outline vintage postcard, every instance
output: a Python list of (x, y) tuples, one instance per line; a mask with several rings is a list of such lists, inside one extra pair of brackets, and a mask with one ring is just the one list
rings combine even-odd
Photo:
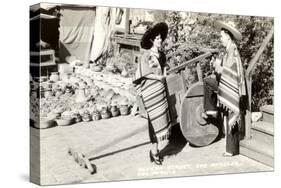
[(39, 3), (30, 7), (30, 182), (42, 185), (48, 185), (147, 179), (171, 177), (225, 174), (270, 171), (274, 171), (274, 57), (274, 18), (269, 17), (206, 13), (183, 11), (145, 9), (123, 7), (105, 7), (93, 5)]

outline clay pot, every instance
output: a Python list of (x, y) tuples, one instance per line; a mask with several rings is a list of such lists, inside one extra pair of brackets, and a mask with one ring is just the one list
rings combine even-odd
[(75, 97), (75, 102), (78, 103), (83, 103), (87, 101), (88, 99), (86, 96), (86, 94), (85, 89), (81, 88), (79, 90), (78, 88), (76, 99)]
[(110, 110), (113, 117), (117, 117), (116, 116), (120, 115), (120, 112), (118, 108), (116, 107), (118, 106), (112, 106)]
[(71, 117), (73, 117), (73, 121), (76, 123), (78, 123), (82, 121), (82, 116), (79, 114), (75, 114)]
[(92, 70), (96, 72), (101, 72), (102, 69), (101, 66), (97, 65), (95, 66), (94, 67), (93, 65)]
[(96, 112), (93, 112), (92, 116), (92, 120), (95, 121), (100, 120), (101, 119), (101, 115), (98, 111), (94, 111)]
[(82, 116), (78, 115), (80, 116), (77, 116), (74, 120), (75, 123), (78, 123), (82, 121)]
[(49, 128), (56, 126), (56, 122), (53, 120), (51, 120), (47, 118), (42, 118), (41, 117), (40, 122), (35, 123), (34, 126), (40, 129), (44, 129)]
[(102, 119), (106, 119), (110, 118), (110, 112), (105, 108), (101, 111), (101, 115)]
[(49, 120), (54, 120), (60, 117), (60, 114), (58, 113), (50, 112), (47, 117)]
[(88, 122), (92, 120), (91, 116), (89, 115), (91, 114), (84, 114), (82, 115), (82, 119), (84, 122)]
[(72, 124), (73, 120), (71, 117), (63, 117), (59, 118), (55, 120), (57, 124), (57, 125), (62, 126), (67, 126)]
[(129, 106), (127, 105), (120, 105), (120, 111), (121, 115), (128, 115), (129, 113)]
[(128, 73), (129, 74), (127, 70), (124, 68), (121, 73), (122, 76), (124, 77), (128, 77)]

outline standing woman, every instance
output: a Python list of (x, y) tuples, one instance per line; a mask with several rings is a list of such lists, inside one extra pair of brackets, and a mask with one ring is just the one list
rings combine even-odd
[(136, 79), (134, 82), (139, 95), (140, 95), (145, 108), (147, 114), (148, 122), (149, 137), (152, 144), (149, 154), (151, 162), (152, 162), (161, 166), (163, 159), (159, 154), (159, 147), (163, 148), (168, 141), (170, 134), (171, 124), (167, 96), (166, 83), (165, 79), (166, 73), (165, 68), (166, 62), (166, 58), (164, 54), (160, 49), (163, 41), (166, 39), (168, 31), (168, 27), (166, 23), (162, 22), (155, 25), (151, 28), (146, 31), (143, 36), (141, 40), (141, 47), (146, 50), (143, 54), (136, 73)]

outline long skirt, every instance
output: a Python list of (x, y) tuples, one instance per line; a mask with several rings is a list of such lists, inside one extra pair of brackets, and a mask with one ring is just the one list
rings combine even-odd
[(171, 124), (169, 111), (167, 95), (166, 84), (158, 80), (146, 79), (142, 81), (142, 83), (137, 87), (138, 93), (140, 93), (141, 94), (144, 106), (147, 113), (148, 119), (148, 123), (149, 137), (151, 142), (154, 143), (158, 143), (162, 141), (168, 140), (170, 135)]

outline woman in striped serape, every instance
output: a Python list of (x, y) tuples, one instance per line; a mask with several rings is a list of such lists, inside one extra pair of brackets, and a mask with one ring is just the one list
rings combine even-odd
[(223, 112), (224, 123), (224, 127), (226, 138), (226, 151), (223, 156), (231, 156), (239, 154), (239, 125), (242, 113), (241, 108), (241, 97), (246, 95), (245, 83), (243, 67), (241, 61), (237, 47), (235, 41), (238, 41), (242, 39), (241, 33), (237, 30), (232, 22), (227, 23), (220, 21), (215, 21), (215, 27), (220, 30), (222, 44), (226, 48), (226, 52), (223, 57), (222, 61), (215, 61), (214, 65), (215, 65), (216, 72), (220, 75), (218, 82), (215, 80), (212, 82), (211, 79), (207, 79), (208, 82), (205, 81), (205, 104), (214, 104), (212, 105), (208, 105), (213, 108), (206, 109), (208, 106), (205, 106), (206, 113), (204, 114), (212, 114), (208, 112), (209, 109), (214, 110), (215, 108), (216, 102), (212, 101), (212, 98), (208, 97), (208, 93), (212, 92), (209, 88), (210, 83), (216, 83), (212, 85), (217, 85), (217, 87), (212, 87), (217, 94), (217, 99), (220, 106)]
[(166, 23), (159, 23), (154, 26), (146, 31), (141, 40), (141, 47), (147, 50), (143, 54), (136, 73), (136, 79), (134, 82), (139, 95), (140, 95), (145, 108), (147, 114), (148, 122), (149, 137), (152, 144), (152, 147), (149, 154), (151, 161), (157, 164), (161, 164), (163, 159), (159, 154), (159, 147), (163, 148), (164, 143), (168, 143), (170, 132), (171, 125), (170, 124), (170, 117), (168, 105), (166, 85), (165, 78), (165, 68), (166, 59), (164, 53), (160, 51), (161, 44), (165, 39), (167, 35), (168, 31), (168, 27)]

